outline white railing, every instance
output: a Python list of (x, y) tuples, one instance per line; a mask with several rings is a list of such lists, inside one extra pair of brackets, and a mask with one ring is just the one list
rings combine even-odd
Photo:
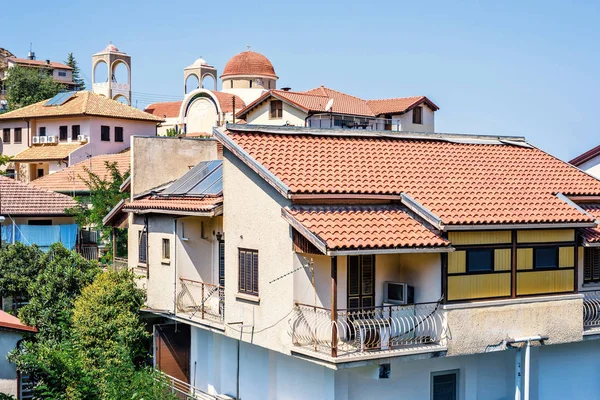
[(177, 294), (177, 308), (178, 312), (186, 313), (193, 317), (221, 322), (224, 322), (224, 287), (208, 283), (182, 278), (180, 278), (180, 288)]
[(163, 371), (159, 371), (161, 376), (169, 387), (170, 392), (178, 397), (178, 398), (187, 400), (191, 399), (212, 400), (218, 400), (219, 397), (212, 395), (193, 386), (187, 383), (162, 372)]
[(584, 328), (600, 327), (600, 291), (591, 291), (587, 292), (583, 292), (584, 296), (583, 307), (583, 312)]
[(78, 248), (78, 252), (81, 256), (87, 260), (98, 260), (99, 258), (99, 253), (98, 246), (96, 245), (79, 245)]
[(307, 121), (307, 126), (314, 128), (356, 129), (371, 130), (383, 131), (385, 130), (396, 131), (400, 131), (402, 128), (400, 119), (392, 119), (368, 117), (360, 117), (348, 115), (343, 115), (335, 114), (331, 115), (327, 114), (317, 114), (311, 116)]
[(293, 345), (308, 348), (318, 352), (329, 353), (333, 356), (351, 353), (397, 349), (402, 347), (429, 344), (439, 344), (445, 336), (446, 331), (444, 315), (437, 302), (401, 306), (386, 306), (349, 310), (338, 310), (336, 318), (332, 318), (332, 313), (330, 309), (301, 304), (296, 304), (294, 314), (289, 322)]

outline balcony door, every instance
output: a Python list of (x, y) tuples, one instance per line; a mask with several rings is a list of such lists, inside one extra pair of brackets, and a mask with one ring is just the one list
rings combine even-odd
[(189, 325), (180, 323), (178, 324), (168, 324), (154, 325), (155, 329), (155, 357), (156, 367), (164, 373), (181, 381), (186, 383), (190, 383), (190, 356), (191, 334)]
[(371, 308), (375, 306), (375, 255), (362, 255), (360, 256), (348, 256), (347, 299), (347, 309), (366, 308)]

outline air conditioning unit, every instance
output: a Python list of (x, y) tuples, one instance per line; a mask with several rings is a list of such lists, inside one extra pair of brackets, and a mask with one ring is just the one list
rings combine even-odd
[(384, 302), (393, 304), (397, 305), (414, 304), (414, 287), (402, 282), (384, 282), (384, 289), (383, 293), (384, 297)]
[(35, 144), (40, 144), (40, 137), (38, 136), (34, 136), (32, 139), (32, 143)]
[(85, 135), (78, 135), (77, 138), (78, 141), (81, 142), (86, 142), (88, 141), (88, 137)]
[(360, 349), (363, 351), (368, 350), (389, 350), (389, 345), (391, 330), (391, 326), (380, 320), (376, 321), (376, 320), (367, 319), (365, 320), (356, 320), (353, 324), (357, 337), (357, 341), (360, 345)]
[(39, 136), (39, 142), (40, 144), (44, 144), (48, 143), (47, 137), (45, 136)]
[(58, 138), (55, 136), (48, 136), (47, 139), (47, 143), (51, 143), (54, 144), (58, 143)]

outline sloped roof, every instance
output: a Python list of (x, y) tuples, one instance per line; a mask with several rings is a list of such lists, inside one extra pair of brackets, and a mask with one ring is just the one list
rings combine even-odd
[[(584, 228), (579, 231), (583, 239), (588, 243), (597, 245), (600, 244), (600, 227), (593, 228)], [(587, 212), (592, 215), (597, 219), (600, 220), (600, 203), (583, 203), (579, 205)]]
[(351, 206), (332, 206), (295, 206), (286, 210), (289, 215), (312, 233), (324, 241), (328, 249), (337, 250), (385, 248), (426, 247), (449, 247), (449, 242), (436, 234), (410, 216), (403, 207), (395, 205)]
[(85, 145), (86, 144), (75, 143), (77, 144), (51, 144), (35, 145), (19, 153), (12, 158), (11, 161), (18, 162), (45, 161), (57, 161), (65, 159), (74, 151)]
[(423, 134), (414, 138), (404, 135), (353, 134), (341, 131), (277, 127), (261, 133), (254, 127), (241, 127), (235, 132), (235, 126), (220, 139), (229, 150), (233, 146), (244, 151), (289, 188), (290, 194), (408, 195), (442, 220), (444, 224), (517, 224), (530, 223), (593, 222), (592, 218), (558, 198), (557, 193), (568, 195), (600, 195), (600, 181), (524, 142), (492, 140), (466, 136), (462, 139), (435, 134)]
[(159, 211), (190, 212), (208, 213), (215, 212), (218, 207), (222, 204), (224, 197), (220, 196), (197, 198), (182, 196), (168, 196), (151, 195), (126, 203), (123, 207), (123, 211), (150, 211), (148, 210)]
[(37, 328), (22, 323), (20, 319), (1, 310), (0, 311), (0, 327), (10, 329), (27, 332), (37, 332)]
[(50, 61), (49, 65), (45, 60), (31, 60), (22, 58), (12, 57), (7, 59), (20, 65), (28, 66), (41, 67), (48, 67), (64, 69), (72, 70), (73, 68), (63, 63)]
[(78, 205), (71, 197), (42, 189), (34, 187), (33, 185), (17, 181), (13, 179), (2, 176), (0, 176), (0, 188), (2, 205), (0, 215), (23, 216), (52, 215), (66, 215), (64, 210)]
[[(150, 104), (144, 111), (160, 118), (174, 118), (178, 117), (182, 103), (182, 101), (175, 101), (173, 102), (161, 102)], [(240, 110), (245, 107), (245, 103), (239, 96), (228, 93), (217, 91), (209, 91), (213, 93), (219, 102), (222, 112), (229, 113), (233, 112), (233, 98), (235, 98), (235, 102), (236, 110)]]
[(569, 163), (575, 166), (580, 166), (584, 163), (600, 155), (600, 145), (599, 145), (570, 160)]
[[(297, 92), (278, 90), (271, 90), (265, 93), (238, 113), (238, 117), (242, 117), (256, 106), (264, 101), (271, 96), (291, 103), (307, 112), (328, 112), (369, 117), (375, 117), (386, 114), (401, 114), (408, 111), (417, 106), (424, 103), (435, 111), (440, 109), (425, 96), (371, 100), (366, 100), (322, 86), (303, 92)], [(334, 99), (330, 110), (325, 110), (330, 99)]]
[(95, 116), (156, 122), (157, 123), (162, 121), (162, 119), (143, 111), (97, 94), (87, 91), (78, 91), (70, 99), (63, 104), (58, 106), (44, 106), (49, 99), (6, 113), (0, 115), (0, 121), (17, 119), (30, 118), (74, 116)]
[(103, 155), (94, 156), (87, 160), (81, 161), (71, 166), (50, 174), (46, 175), (31, 182), (33, 186), (53, 191), (66, 193), (75, 192), (87, 192), (89, 189), (81, 177), (87, 179), (88, 175), (85, 169), (89, 169), (103, 179), (110, 178), (109, 170), (106, 167), (106, 162), (113, 163), (117, 163), (118, 170), (123, 174), (130, 170), (130, 152), (128, 150), (117, 154)]

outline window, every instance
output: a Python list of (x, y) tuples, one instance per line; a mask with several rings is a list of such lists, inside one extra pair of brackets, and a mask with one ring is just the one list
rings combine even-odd
[(101, 126), (101, 141), (110, 141), (110, 127), (108, 126)]
[(249, 88), (252, 88), (253, 87), (253, 83), (252, 80), (249, 80)]
[(66, 77), (67, 75), (68, 74), (64, 71), (59, 71), (58, 74), (59, 77)]
[(80, 126), (78, 125), (73, 125), (72, 128), (71, 138), (73, 141), (77, 141), (80, 134)]
[(541, 269), (558, 268), (558, 247), (540, 247), (534, 249), (534, 269)]
[(271, 82), (269, 79), (268, 84), (268, 89), (271, 89)]
[(584, 250), (584, 283), (600, 282), (600, 247), (586, 247)]
[(138, 259), (139, 263), (144, 264), (146, 264), (147, 260), (147, 231), (143, 230), (139, 232), (138, 239)]
[(37, 178), (40, 178), (44, 176), (44, 170), (43, 168), (39, 168), (38, 170), (37, 168)]
[(423, 108), (421, 107), (417, 107), (413, 109), (412, 117), (413, 115), (413, 124), (422, 124), (422, 114)]
[(490, 272), (494, 270), (494, 249), (479, 249), (477, 250), (467, 250), (466, 257), (466, 268), (467, 272)]
[(14, 143), (22, 143), (22, 128), (15, 128), (14, 131)]
[(278, 119), (282, 118), (282, 101), (280, 100), (272, 100), (270, 103), (270, 118), (273, 119)]
[(6, 171), (5, 172), (7, 177), (14, 179), (16, 179), (16, 170), (14, 169), (6, 169)]
[(361, 255), (359, 256), (351, 256), (347, 257), (347, 280), (348, 284), (347, 299), (348, 309), (369, 308), (375, 306), (375, 255)]
[(123, 142), (123, 127), (115, 127), (115, 142)]
[(68, 137), (68, 126), (60, 126), (59, 129), (59, 137), (60, 141), (67, 141)]
[(37, 226), (51, 226), (52, 224), (52, 220), (48, 219), (45, 219), (41, 220), (28, 220), (28, 225)]
[(10, 129), (6, 128), (4, 130), (3, 128), (3, 133), (2, 140), (3, 142), (9, 144), (10, 142)]
[(239, 292), (256, 296), (259, 294), (258, 283), (258, 250), (239, 249)]
[(219, 240), (218, 244), (219, 246), (218, 256), (219, 268), (219, 285), (224, 287), (225, 283), (225, 245), (223, 240)]
[(443, 372), (435, 372), (431, 374), (431, 400), (454, 400), (458, 399), (458, 371), (445, 371)]
[(231, 80), (230, 83), (230, 87), (233, 88), (234, 86), (233, 80)]
[(39, 127), (39, 136), (46, 136), (46, 128), (44, 127)]
[(162, 241), (162, 259), (165, 260), (170, 260), (170, 239), (166, 238), (163, 238)]

